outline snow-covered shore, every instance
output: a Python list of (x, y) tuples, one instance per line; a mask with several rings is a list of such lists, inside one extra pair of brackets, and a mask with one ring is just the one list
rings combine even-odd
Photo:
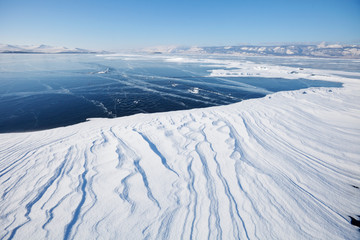
[[(214, 61), (215, 70), (208, 74), (215, 76), (239, 76), (246, 72), (249, 76), (315, 79), (344, 82), (344, 88), (317, 88), (288, 92), (279, 92), (260, 99), (253, 99), (226, 106), (166, 113), (144, 114), (114, 119), (96, 119), (72, 126), (36, 132), (0, 134), (0, 239), (7, 239), (80, 239), (318, 239), (359, 239), (358, 228), (350, 224), (350, 216), (356, 219), (360, 212), (360, 104), (360, 80), (351, 78), (355, 73), (273, 66), (218, 62)], [(173, 58), (169, 61), (191, 61)]]

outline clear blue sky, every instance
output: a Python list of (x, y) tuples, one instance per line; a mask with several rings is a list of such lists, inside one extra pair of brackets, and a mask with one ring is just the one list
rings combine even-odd
[(360, 0), (220, 0), (216, 1), (210, 0), (103, 0), (94, 1), (90, 0), (0, 0), (0, 43), (17, 44), (45, 44), (61, 46), (111, 50), (162, 45), (195, 45), (200, 46), (249, 44), (295, 42), (360, 42)]

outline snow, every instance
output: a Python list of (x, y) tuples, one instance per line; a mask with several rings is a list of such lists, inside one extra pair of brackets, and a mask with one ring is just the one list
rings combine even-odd
[(360, 50), (358, 49), (349, 49), (345, 51), (344, 50), (344, 55), (359, 56), (360, 54)]
[(339, 44), (327, 44), (324, 42), (321, 43), (317, 46), (320, 48), (342, 48), (343, 46)]
[(295, 53), (289, 49), (287, 49), (286, 52), (286, 54), (291, 55)]
[[(260, 99), (247, 100), (232, 105), (167, 113), (143, 114), (113, 119), (91, 119), (87, 122), (71, 126), (36, 132), (0, 134), (0, 187), (1, 191), (0, 212), (0, 239), (59, 239), (111, 239), (205, 239), (358, 239), (359, 230), (350, 223), (350, 218), (359, 215), (360, 183), (360, 115), (359, 74), (353, 72), (310, 69), (305, 69), (297, 74), (291, 74), (296, 68), (231, 60), (170, 58), (169, 61), (193, 61), (202, 64), (213, 64), (216, 68), (208, 74), (219, 76), (228, 73), (261, 77), (304, 78), (344, 82), (344, 88), (316, 88), (287, 92), (279, 92)], [(222, 70), (216, 71), (220, 65)]]
[(192, 47), (188, 50), (189, 52), (198, 53), (204, 50), (203, 49), (203, 48), (198, 47), (194, 46), (195, 47)]
[(104, 74), (109, 73), (110, 69), (108, 67), (106, 70), (97, 72), (99, 74)]
[[(194, 63), (205, 64), (209, 66), (213, 66), (214, 70), (209, 70), (211, 77), (240, 77), (244, 76), (249, 77), (275, 78), (296, 79), (324, 80), (327, 81), (349, 82), (358, 81), (348, 77), (353, 76), (359, 78), (360, 76), (360, 72), (351, 72), (335, 70), (322, 70), (310, 68), (299, 68), (277, 65), (273, 65), (266, 63), (258, 63), (244, 60), (240, 61), (224, 59), (200, 58), (174, 57), (167, 57), (166, 61), (170, 62), (189, 63)], [(357, 60), (348, 60), (352, 62)], [(297, 74), (292, 74), (293, 72), (297, 72)], [(347, 77), (341, 77), (339, 76), (349, 76)]]

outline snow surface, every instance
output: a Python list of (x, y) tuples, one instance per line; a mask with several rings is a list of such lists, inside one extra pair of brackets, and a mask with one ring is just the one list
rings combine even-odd
[[(360, 140), (360, 84), (354, 73), (339, 72), (309, 69), (304, 69), (300, 74), (292, 74), (293, 68), (234, 61), (196, 60), (224, 67), (221, 72), (231, 71), (247, 73), (251, 76), (294, 78), (320, 79), (344, 82), (344, 88), (317, 88), (288, 92), (279, 92), (260, 99), (249, 100), (226, 106), (166, 113), (144, 114), (114, 119), (96, 119), (72, 126), (36, 132), (0, 134), (0, 212), (1, 239), (118, 239), (350, 239), (359, 239), (359, 229), (350, 224), (350, 216), (355, 217), (360, 214)], [(182, 57), (171, 61), (190, 61)], [(214, 69), (210, 74), (222, 75)]]

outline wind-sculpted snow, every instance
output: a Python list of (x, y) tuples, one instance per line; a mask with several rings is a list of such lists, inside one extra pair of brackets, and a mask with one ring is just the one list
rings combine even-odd
[(264, 98), (249, 100), (226, 106), (167, 113), (143, 114), (114, 119), (96, 119), (72, 126), (37, 132), (0, 134), (0, 187), (1, 191), (0, 212), (0, 239), (272, 239), (358, 239), (360, 235), (358, 228), (351, 224), (351, 217), (358, 220), (360, 192), (360, 109), (359, 80), (327, 75), (325, 80), (340, 81), (344, 83), (344, 88), (313, 88), (299, 91), (275, 93)]

